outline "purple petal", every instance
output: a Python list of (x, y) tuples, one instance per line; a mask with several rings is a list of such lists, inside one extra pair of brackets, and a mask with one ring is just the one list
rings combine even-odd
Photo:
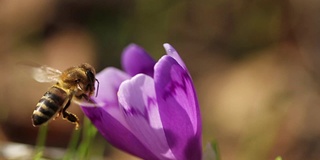
[[(95, 108), (98, 108), (103, 107), (105, 112), (106, 112), (114, 117), (113, 118), (120, 122), (122, 125), (127, 126), (125, 121), (119, 108), (119, 104), (117, 94), (120, 84), (125, 80), (130, 78), (131, 77), (122, 71), (116, 68), (110, 67), (108, 67), (97, 74), (96, 78), (98, 79), (99, 83), (99, 88), (95, 88), (99, 91), (97, 97), (91, 96), (92, 100), (98, 104)], [(87, 105), (87, 103), (80, 103), (83, 109), (88, 107), (91, 108), (92, 106), (91, 104)]]
[(201, 159), (201, 123), (199, 107), (193, 84), (190, 76), (187, 70), (183, 69), (180, 62), (170, 56), (163, 56), (155, 66), (155, 73), (154, 77), (156, 93), (157, 97), (160, 115), (168, 142), (170, 147), (177, 159)]
[(142, 143), (146, 148), (150, 149), (152, 153), (162, 160), (167, 159), (175, 159), (169, 147), (162, 127), (162, 123), (160, 119), (158, 107), (155, 92), (154, 86), (154, 82), (152, 78), (146, 75), (138, 74), (131, 79), (123, 82), (120, 87), (118, 92), (119, 102), (120, 106), (122, 107), (125, 118), (133, 133)]
[(132, 133), (129, 128), (118, 105), (118, 99), (117, 94), (120, 84), (125, 80), (131, 77), (122, 71), (112, 67), (109, 67), (98, 73), (96, 77), (99, 81), (99, 92), (97, 97), (92, 97), (94, 101), (99, 102), (97, 103), (103, 102), (104, 106), (100, 107), (81, 107), (86, 116), (89, 118), (103, 136), (112, 144), (116, 147), (125, 151), (132, 154), (145, 159), (157, 159)]
[(98, 94), (97, 97), (92, 96), (93, 100), (97, 102), (102, 102), (109, 106), (118, 106), (118, 99), (117, 94), (120, 84), (125, 80), (130, 78), (131, 77), (124, 72), (116, 68), (110, 67), (107, 68), (97, 74), (96, 78), (98, 79), (99, 83), (99, 88), (95, 88), (98, 90)]
[(122, 63), (124, 71), (126, 71), (129, 75), (133, 76), (139, 73), (143, 73), (150, 76), (153, 76), (154, 70), (153, 72), (153, 68), (156, 62), (149, 55), (144, 49), (139, 46), (135, 44), (132, 44), (127, 47), (124, 50), (122, 54)]
[[(101, 134), (105, 137), (107, 141), (116, 147), (129, 153), (142, 158), (145, 159), (158, 159), (150, 150), (143, 145), (139, 139), (134, 135), (132, 133), (128, 128), (121, 124), (114, 116), (109, 114), (105, 109), (105, 108), (109, 108), (109, 105), (105, 107), (82, 107), (83, 111), (96, 127)], [(118, 108), (116, 107), (110, 107), (111, 108)]]
[(167, 43), (163, 44), (164, 49), (165, 48), (167, 55), (168, 55), (174, 58), (180, 65), (181, 66), (186, 70), (187, 70), (185, 63), (183, 61), (176, 50), (170, 45), (170, 44)]

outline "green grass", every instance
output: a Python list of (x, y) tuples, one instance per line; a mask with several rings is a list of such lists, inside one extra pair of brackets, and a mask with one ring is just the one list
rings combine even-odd
[(37, 141), (36, 143), (35, 154), (33, 158), (34, 160), (38, 160), (42, 159), (43, 154), (45, 147), (46, 138), (48, 129), (48, 125), (44, 125), (40, 127), (38, 133)]

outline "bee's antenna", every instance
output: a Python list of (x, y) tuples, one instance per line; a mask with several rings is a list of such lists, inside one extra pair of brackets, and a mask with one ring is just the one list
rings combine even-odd
[(96, 93), (95, 97), (97, 97), (99, 88), (99, 83), (98, 79), (95, 79), (96, 83), (97, 81), (97, 86)]

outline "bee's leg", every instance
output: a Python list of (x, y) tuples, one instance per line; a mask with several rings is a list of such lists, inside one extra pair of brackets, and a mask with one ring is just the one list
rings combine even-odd
[(53, 119), (54, 120), (60, 116), (61, 112), (59, 111)]
[(68, 120), (70, 122), (75, 124), (76, 125), (75, 127), (76, 131), (79, 127), (79, 121), (78, 117), (74, 114), (67, 111), (65, 110), (70, 106), (71, 98), (66, 105), (62, 110), (61, 113), (62, 111), (63, 118)]
[(63, 111), (62, 114), (63, 114), (63, 118), (68, 120), (70, 122), (75, 124), (76, 125), (75, 128), (77, 131), (79, 127), (79, 121), (78, 117), (74, 114), (67, 111)]
[[(63, 110), (64, 109), (60, 109), (57, 114), (53, 119), (54, 120), (60, 116)], [(69, 100), (65, 106), (64, 108), (68, 108), (70, 106), (71, 102), (71, 100)], [(65, 118), (65, 117), (64, 116), (64, 118)]]

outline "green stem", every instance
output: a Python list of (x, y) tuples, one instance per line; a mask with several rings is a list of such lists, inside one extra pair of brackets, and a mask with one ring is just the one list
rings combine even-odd
[(221, 159), (220, 155), (220, 151), (218, 145), (218, 143), (215, 139), (211, 144), (214, 151), (215, 151), (216, 155), (216, 160), (220, 160)]
[(88, 159), (89, 154), (89, 150), (91, 147), (91, 145), (97, 133), (97, 131), (95, 127), (93, 126), (88, 118), (84, 118), (83, 133), (83, 135), (81, 143), (78, 150), (79, 154), (79, 159), (82, 160)]
[(80, 137), (80, 130), (74, 130), (72, 136), (68, 147), (65, 155), (63, 158), (63, 160), (67, 160), (75, 158), (74, 156), (75, 150), (76, 152), (77, 145), (79, 141)]
[(45, 144), (46, 140), (47, 133), (48, 129), (48, 126), (46, 125), (44, 125), (40, 127), (38, 133), (37, 141), (36, 145), (35, 154), (33, 159), (36, 160), (40, 160), (43, 154)]

